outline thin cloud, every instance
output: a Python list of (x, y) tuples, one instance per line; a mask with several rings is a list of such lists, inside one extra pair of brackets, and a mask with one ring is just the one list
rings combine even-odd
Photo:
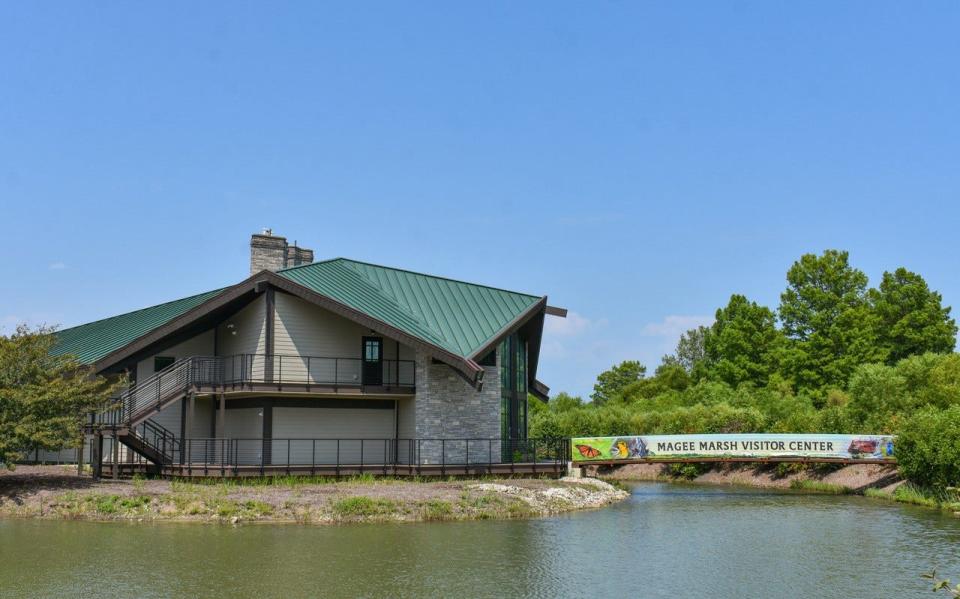
[(593, 352), (595, 343), (592, 339), (592, 335), (607, 325), (607, 319), (591, 319), (571, 310), (565, 318), (547, 316), (544, 327), (544, 337), (542, 342), (541, 351), (544, 356), (548, 358), (562, 359), (574, 356), (582, 356)]
[(641, 330), (642, 335), (650, 337), (658, 337), (662, 339), (661, 349), (664, 353), (673, 352), (682, 334), (700, 326), (709, 326), (714, 322), (714, 318), (709, 316), (693, 315), (667, 315), (662, 321), (645, 325)]
[(643, 327), (642, 333), (647, 336), (653, 336), (674, 337), (678, 339), (680, 335), (691, 329), (701, 326), (709, 326), (714, 322), (714, 318), (709, 316), (689, 315), (667, 315), (661, 322), (648, 324)]
[(548, 317), (545, 321), (545, 332), (550, 335), (566, 337), (579, 335), (592, 328), (606, 324), (606, 320), (602, 319), (595, 321), (587, 318), (574, 311), (569, 311), (566, 318), (554, 317)]
[(50, 264), (49, 263), (48, 269), (51, 270), (63, 270), (67, 268), (66, 264), (63, 262), (58, 261)]

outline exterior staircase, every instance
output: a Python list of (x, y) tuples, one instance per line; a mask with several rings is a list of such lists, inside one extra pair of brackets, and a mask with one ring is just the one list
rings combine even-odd
[(118, 408), (93, 416), (88, 432), (111, 435), (120, 443), (157, 466), (172, 464), (180, 456), (181, 443), (174, 433), (148, 418), (166, 407), (184, 398), (200, 383), (211, 380), (219, 363), (215, 360), (203, 357), (191, 357), (177, 361), (150, 377), (132, 386), (121, 394)]
[(132, 428), (116, 428), (116, 440), (157, 466), (172, 464), (180, 454), (180, 441), (172, 432), (158, 424), (148, 420)]
[(216, 359), (203, 357), (189, 357), (175, 362), (169, 366), (143, 381), (137, 383), (121, 394), (118, 421), (123, 424), (131, 427), (143, 422), (157, 412), (183, 398), (198, 384), (212, 379), (211, 371), (217, 368), (219, 363)]

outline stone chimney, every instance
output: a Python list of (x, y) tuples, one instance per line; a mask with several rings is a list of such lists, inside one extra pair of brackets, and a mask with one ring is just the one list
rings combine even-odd
[(252, 234), (250, 244), (250, 275), (265, 270), (276, 271), (288, 267), (304, 264), (309, 264), (313, 262), (313, 251), (308, 249), (288, 244), (285, 237), (274, 235), (271, 229), (264, 229), (261, 234)]

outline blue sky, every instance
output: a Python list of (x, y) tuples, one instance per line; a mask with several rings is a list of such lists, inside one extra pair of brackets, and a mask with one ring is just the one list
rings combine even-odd
[(597, 372), (623, 359), (639, 359), (653, 368), (685, 328), (704, 322), (735, 292), (775, 307), (790, 263), (803, 253), (840, 247), (876, 282), (883, 271), (901, 266), (920, 272), (951, 306), (960, 304), (956, 235), (960, 218), (960, 4), (955, 2), (363, 3), (28, 3), (0, 5), (0, 201), (2, 205), (0, 326), (7, 332), (18, 321), (68, 326), (237, 282), (247, 274), (249, 234), (267, 226), (316, 250), (318, 258), (344, 256), (540, 294), (572, 311), (569, 320), (548, 322), (540, 378), (554, 389), (588, 394)]

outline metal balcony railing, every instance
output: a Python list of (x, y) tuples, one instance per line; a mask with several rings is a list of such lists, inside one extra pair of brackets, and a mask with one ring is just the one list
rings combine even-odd
[(411, 360), (382, 360), (378, 362), (366, 362), (360, 358), (331, 357), (273, 354), (239, 354), (231, 356), (199, 359), (203, 361), (200, 367), (209, 372), (212, 379), (219, 375), (219, 383), (223, 385), (264, 384), (288, 385), (349, 386), (380, 386), (390, 388), (415, 386), (415, 362)]
[(192, 389), (207, 388), (219, 389), (259, 385), (271, 385), (282, 391), (284, 385), (296, 385), (309, 391), (312, 386), (330, 388), (335, 391), (342, 387), (353, 388), (371, 386), (390, 391), (412, 389), (415, 385), (415, 362), (411, 360), (383, 360), (371, 363), (358, 358), (325, 357), (275, 354), (239, 354), (230, 356), (195, 356), (179, 360), (152, 376), (133, 385), (121, 394), (117, 408), (94, 416), (91, 422), (96, 425), (128, 425), (138, 423)]
[(173, 456), (173, 461), (199, 471), (217, 471), (256, 470), (273, 472), (293, 469), (300, 470), (331, 467), (373, 472), (395, 466), (431, 466), (438, 467), (487, 466), (510, 464), (541, 464), (561, 467), (569, 458), (569, 439), (559, 438), (537, 439), (485, 439), (481, 438), (437, 439), (428, 438), (410, 439), (252, 438), (190, 438), (182, 441), (176, 448), (183, 453)]

